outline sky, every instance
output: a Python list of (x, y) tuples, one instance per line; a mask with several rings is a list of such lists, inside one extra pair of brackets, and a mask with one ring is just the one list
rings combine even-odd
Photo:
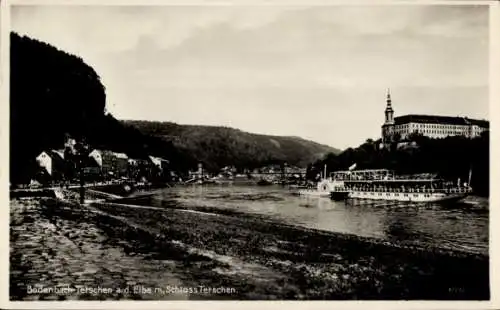
[(488, 118), (488, 10), (487, 6), (455, 5), (304, 6), (96, 6), (39, 5), (35, 6), (13, 6), (11, 13), (12, 30), (48, 43), (80, 57), (95, 69), (106, 89), (106, 109), (119, 119), (170, 121), (182, 124), (222, 125), (256, 133), (276, 135), (298, 136), (342, 149), (357, 146), (369, 138), (376, 139), (380, 137), (384, 115), (386, 92), (390, 88), (395, 116), (407, 114), (429, 114)]

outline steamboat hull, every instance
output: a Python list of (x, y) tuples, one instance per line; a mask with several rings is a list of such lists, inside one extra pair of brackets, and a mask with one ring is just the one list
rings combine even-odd
[[(383, 192), (367, 192), (353, 191), (348, 193), (347, 198), (356, 199), (381, 200), (391, 201), (412, 202), (451, 202), (458, 201), (464, 198), (470, 194), (468, 193), (405, 193)], [(332, 197), (335, 195), (332, 193)]]

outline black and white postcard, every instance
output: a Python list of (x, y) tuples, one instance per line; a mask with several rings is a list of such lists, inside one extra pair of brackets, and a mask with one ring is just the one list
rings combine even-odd
[(387, 308), (494, 308), (494, 290), (494, 219), (499, 196), (495, 192), (495, 109), (495, 77), (498, 73), (498, 26), (499, 6), (495, 1), (347, 3), (329, 2), (204, 2), (196, 3), (126, 2), (10, 1), (2, 4), (2, 105), (6, 122), (2, 126), (2, 178), (3, 190), (5, 308), (177, 307), (207, 307), (206, 301), (253, 301), (257, 304), (209, 303), (210, 307), (282, 307), (266, 301), (295, 301), (289, 307), (373, 307), (372, 301), (387, 301)]

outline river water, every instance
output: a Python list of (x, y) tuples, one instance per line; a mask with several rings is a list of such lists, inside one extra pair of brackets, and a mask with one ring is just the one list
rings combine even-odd
[(398, 244), (441, 247), (486, 254), (488, 253), (489, 216), (487, 199), (474, 198), (450, 205), (418, 205), (406, 203), (395, 204), (381, 201), (369, 204), (365, 202), (352, 203), (336, 202), (326, 198), (294, 196), (289, 189), (276, 186), (266, 187), (221, 185), (219, 186), (195, 186), (168, 188), (157, 191), (150, 202), (153, 205), (172, 205), (182, 208), (214, 212), (236, 212), (246, 214), (257, 215), (287, 224), (296, 225), (321, 230), (380, 239)]

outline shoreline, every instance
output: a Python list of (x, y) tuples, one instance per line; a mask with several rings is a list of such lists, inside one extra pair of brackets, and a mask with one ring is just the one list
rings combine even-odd
[[(181, 187), (234, 186), (253, 187), (260, 188), (287, 187), (287, 185), (271, 184), (273, 185), (262, 186), (255, 183), (222, 182), (215, 184), (210, 183), (204, 184), (198, 184), (170, 183), (162, 185), (143, 185), (139, 186), (133, 185), (133, 191), (127, 191), (123, 188), (126, 183), (98, 185), (86, 185), (85, 188), (96, 191), (100, 191), (103, 193), (113, 195), (124, 195), (123, 198), (133, 197), (136, 193), (144, 194), (158, 190), (168, 188)], [(55, 198), (54, 189), (58, 188), (63, 189), (67, 189), (64, 187), (47, 187), (43, 188), (37, 188), (15, 189), (10, 189), (10, 199), (23, 198), (33, 198), (48, 197)], [(483, 203), (487, 201), (489, 202), (489, 196), (474, 195), (470, 195), (460, 200), (460, 202), (473, 205)], [(71, 190), (78, 190), (80, 186), (74, 185), (68, 188)], [(291, 188), (289, 188), (291, 195), (299, 195)]]

